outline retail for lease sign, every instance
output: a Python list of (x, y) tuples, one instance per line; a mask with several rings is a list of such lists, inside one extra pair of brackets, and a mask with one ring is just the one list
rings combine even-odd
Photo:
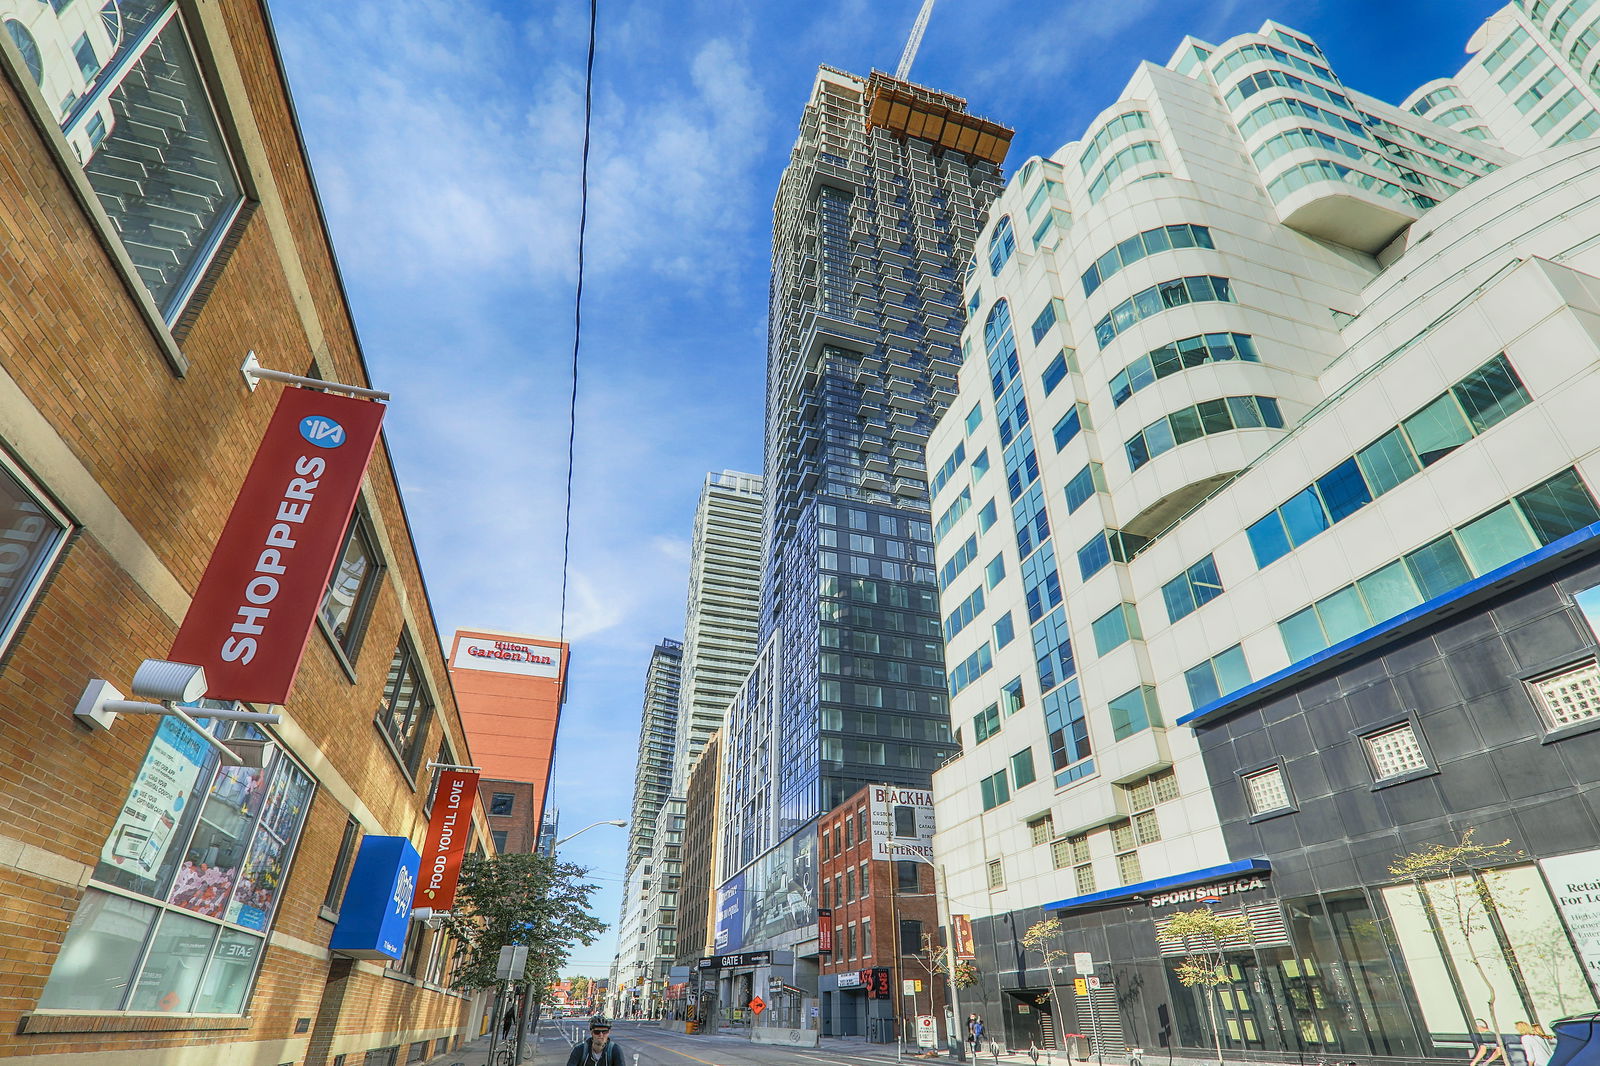
[(1592, 983), (1600, 987), (1600, 850), (1591, 850), (1557, 857), (1542, 859), (1539, 863), (1548, 881), (1558, 909), (1570, 933), (1580, 959)]
[(378, 403), (299, 388), (284, 389), (168, 656), (171, 660), (203, 666), (210, 697), (266, 704), (285, 704), (344, 538), (386, 408)]
[(426, 840), (422, 853), (413, 906), (447, 911), (453, 903), (461, 866), (471, 829), (471, 817), (476, 797), (480, 775), (477, 771), (447, 770), (440, 774)]
[(511, 638), (499, 639), (494, 638), (460, 637), (452, 663), (452, 668), (479, 670), (553, 679), (559, 678), (561, 665), (561, 648), (536, 644)]

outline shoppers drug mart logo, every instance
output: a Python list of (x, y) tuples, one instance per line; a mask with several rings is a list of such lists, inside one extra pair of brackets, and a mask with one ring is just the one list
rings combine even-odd
[(331, 419), (321, 416), (308, 416), (299, 422), (299, 433), (307, 441), (316, 446), (324, 448), (336, 448), (345, 442), (346, 434), (342, 425)]

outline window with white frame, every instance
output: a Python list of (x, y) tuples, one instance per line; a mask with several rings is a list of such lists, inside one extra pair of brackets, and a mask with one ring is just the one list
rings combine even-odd
[(117, 0), (111, 3), (29, 4), (21, 12), (28, 38), (36, 44), (34, 57), (24, 56), (28, 75), (37, 86), (137, 272), (166, 322), (175, 322), (245, 203), (242, 183), (203, 80), (178, 4), (172, 0)]
[(1242, 776), (1251, 814), (1261, 814), (1288, 808), (1292, 806), (1281, 767), (1275, 766)]
[(1555, 729), (1600, 718), (1600, 665), (1593, 659), (1539, 679), (1529, 682), (1548, 728)]
[(996, 889), (1004, 886), (1004, 879), (1002, 863), (1001, 859), (995, 859), (988, 862), (986, 867), (987, 877), (987, 884), (990, 889)]
[(1407, 722), (1362, 737), (1376, 780), (1381, 781), (1428, 767), (1426, 757), (1411, 723)]
[(1028, 822), (1031, 844), (1036, 845), (1048, 843), (1054, 834), (1053, 829), (1053, 819), (1051, 813), (1047, 812), (1042, 815)]
[(260, 767), (222, 766), (216, 749), (193, 728), (177, 718), (162, 718), (127, 803), (120, 809), (39, 1000), (40, 1010), (237, 1015), (243, 1013), (314, 791), (313, 778), (254, 725), (205, 721), (203, 709), (234, 706), (205, 700), (191, 709), (218, 738), (266, 740)]

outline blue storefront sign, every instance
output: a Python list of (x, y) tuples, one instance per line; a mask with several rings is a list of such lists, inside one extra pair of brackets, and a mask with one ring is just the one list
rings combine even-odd
[(385, 958), (399, 960), (403, 954), (420, 862), (420, 855), (406, 837), (367, 836), (362, 842), (345, 891), (339, 918), (330, 942), (330, 950), (349, 957), (372, 960)]

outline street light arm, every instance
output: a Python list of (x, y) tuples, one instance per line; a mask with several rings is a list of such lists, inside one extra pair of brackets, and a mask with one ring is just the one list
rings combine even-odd
[(551, 846), (552, 850), (571, 840), (592, 828), (603, 825), (609, 825), (622, 828), (628, 825), (627, 820), (603, 820), (591, 824), (569, 835), (558, 840)]

